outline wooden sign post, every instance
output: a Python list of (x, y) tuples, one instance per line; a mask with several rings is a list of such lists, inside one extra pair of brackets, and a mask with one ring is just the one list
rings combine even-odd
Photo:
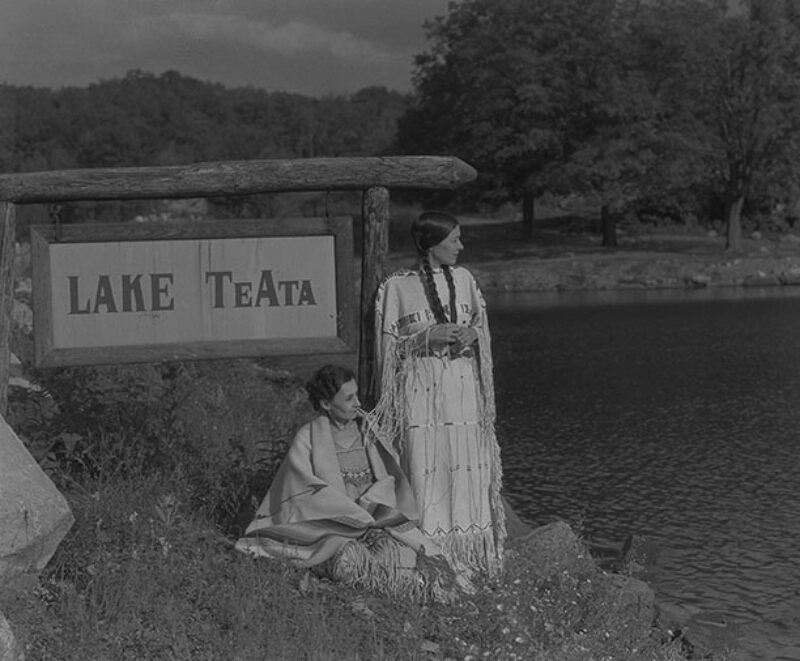
[[(367, 387), (372, 381), (370, 352), (367, 347), (371, 333), (372, 301), (377, 284), (384, 278), (387, 262), (390, 189), (452, 189), (473, 180), (477, 174), (473, 168), (457, 158), (434, 156), (392, 156), (384, 157), (234, 161), (175, 166), (54, 171), (0, 175), (0, 352), (0, 413), (6, 412), (9, 352), (14, 275), (15, 207), (20, 204), (72, 201), (207, 197), (285, 192), (363, 190), (362, 214), (364, 225), (362, 252), (362, 276), (358, 331), (353, 331), (353, 344), (357, 346), (358, 374), (363, 386)], [(284, 348), (257, 340), (238, 338), (230, 342), (255, 342), (245, 347), (255, 355), (267, 355), (279, 362), (282, 354), (298, 353), (297, 345), (286, 338), (274, 338)], [(53, 346), (38, 357), (46, 364), (77, 364), (87, 347)], [(186, 358), (220, 358), (219, 347), (213, 349), (201, 338), (187, 350), (179, 349), (180, 342), (170, 343), (170, 356)], [(155, 291), (158, 305), (168, 305), (169, 278), (157, 278)], [(107, 313), (114, 293), (106, 294), (106, 285), (101, 285), (101, 298), (104, 302), (97, 306), (96, 288), (92, 305)], [(327, 338), (340, 349), (351, 342), (348, 333), (337, 326), (336, 337)], [(163, 359), (153, 342), (138, 359)], [(310, 220), (298, 219), (291, 223), (293, 235), (303, 236), (302, 226)], [(84, 310), (87, 301), (77, 289), (76, 310)], [(42, 234), (38, 249), (47, 252), (52, 244)], [(137, 291), (128, 279), (129, 295), (136, 298)], [(326, 355), (328, 345), (318, 345), (319, 352)], [(106, 359), (116, 362), (115, 356), (107, 352)], [(310, 347), (306, 337), (304, 351)], [(66, 297), (70, 295), (68, 279)]]
[(0, 415), (5, 416), (7, 400), (10, 362), (10, 347), (14, 290), (14, 253), (16, 229), (15, 217), (16, 209), (13, 203), (5, 201), (0, 201)]

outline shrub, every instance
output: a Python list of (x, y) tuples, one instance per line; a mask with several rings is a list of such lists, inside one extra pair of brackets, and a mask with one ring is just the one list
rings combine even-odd
[(9, 421), (40, 464), (61, 488), (70, 491), (88, 480), (144, 477), (157, 473), (181, 476), (191, 487), (192, 506), (230, 533), (240, 530), (257, 501), (261, 500), (296, 427), (311, 413), (299, 381), (292, 376), (263, 369), (251, 361), (235, 360), (210, 363), (176, 363), (64, 369), (39, 373), (38, 380), (44, 389), (42, 393), (19, 391), (10, 400)]

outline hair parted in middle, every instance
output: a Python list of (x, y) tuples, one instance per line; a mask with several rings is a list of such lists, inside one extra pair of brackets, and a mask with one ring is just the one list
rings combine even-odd
[(321, 401), (331, 401), (336, 395), (344, 384), (355, 379), (355, 375), (354, 371), (346, 367), (332, 364), (326, 364), (317, 370), (312, 376), (305, 386), (310, 401), (315, 410), (322, 411), (320, 404)]
[[(433, 280), (433, 272), (429, 256), (429, 250), (443, 241), (459, 224), (456, 218), (450, 214), (441, 211), (429, 210), (421, 213), (411, 226), (411, 235), (416, 249), (421, 261), (422, 269), (420, 275), (428, 303), (433, 313), (437, 323), (447, 323), (448, 319)], [(449, 305), (449, 321), (453, 323), (457, 322), (455, 286), (450, 266), (442, 264), (442, 269), (447, 283), (450, 296)]]
[(417, 252), (423, 258), (429, 249), (435, 246), (445, 239), (459, 224), (455, 217), (445, 212), (430, 210), (421, 213), (411, 226), (411, 233)]

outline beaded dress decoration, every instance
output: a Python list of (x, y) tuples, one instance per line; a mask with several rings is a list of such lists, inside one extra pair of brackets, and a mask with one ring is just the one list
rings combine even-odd
[[(502, 570), (505, 537), (505, 513), (501, 497), (502, 465), (495, 430), (495, 407), (491, 342), (485, 301), (471, 273), (462, 267), (452, 267), (448, 276), (444, 269), (402, 270), (388, 277), (377, 290), (375, 306), (376, 369), (378, 401), (372, 412), (383, 436), (392, 439), (420, 510), (419, 527), (425, 535), (436, 540), (453, 566), (462, 566), (497, 577)], [(475, 329), (478, 338), (467, 350), (433, 349), (428, 336), (440, 319)]]
[(337, 457), (348, 496), (355, 501), (372, 485), (375, 480), (367, 455), (360, 429), (354, 420), (342, 425), (331, 419), (331, 429)]

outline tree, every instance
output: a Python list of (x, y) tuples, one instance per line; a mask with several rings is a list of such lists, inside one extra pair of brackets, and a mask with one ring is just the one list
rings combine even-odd
[(558, 142), (552, 125), (550, 104), (546, 89), (539, 84), (538, 75), (545, 70), (535, 48), (537, 38), (535, 17), (543, 2), (532, 0), (528, 3), (514, 0), (469, 0), (450, 6), (449, 14), (427, 25), (430, 50), (416, 57), (414, 82), (419, 102), (400, 119), (398, 141), (402, 152), (450, 153), (465, 159), (478, 168), (482, 184), (488, 189), (503, 189), (513, 198), (525, 194), (524, 215), (532, 219), (532, 196), (537, 183), (534, 177), (558, 152)]
[[(725, 205), (726, 247), (731, 250), (741, 250), (741, 213), (748, 197), (776, 183), (788, 184), (798, 163), (800, 120), (800, 13), (792, 0), (749, 0), (742, 5), (721, 0), (682, 0), (648, 7), (635, 31), (640, 46), (663, 56), (651, 59), (648, 74), (654, 85), (658, 81), (662, 120), (660, 130), (670, 149), (673, 168), (678, 177), (704, 181), (718, 193)], [(676, 57), (662, 57), (669, 52)], [(678, 160), (682, 167), (673, 167)]]
[[(531, 236), (534, 199), (542, 189), (563, 186), (568, 166), (577, 153), (599, 155), (601, 150), (587, 151), (585, 146), (613, 129), (622, 134), (632, 124), (629, 108), (639, 108), (630, 102), (624, 67), (623, 34), (638, 3), (627, 0), (468, 0), (450, 6), (450, 13), (428, 25), (429, 50), (417, 57), (414, 82), (419, 102), (399, 123), (399, 142), (402, 150), (455, 154), (476, 165), (487, 188), (505, 191), (511, 199), (522, 199), (524, 236)], [(581, 182), (593, 188), (602, 177), (598, 167), (594, 176), (585, 176)]]
[(741, 213), (747, 198), (782, 195), (793, 186), (800, 151), (800, 11), (793, 0), (467, 0), (451, 4), (449, 14), (427, 25), (429, 48), (415, 59), (416, 103), (399, 122), (398, 144), (403, 152), (453, 153), (477, 166), (485, 192), (499, 199), (523, 199), (523, 225), (530, 236), (534, 197), (543, 189), (594, 195), (605, 217), (649, 191), (697, 191), (696, 200), (713, 195), (724, 202), (728, 248), (736, 250), (741, 246)]
[(658, 162), (659, 146), (654, 120), (657, 107), (656, 98), (647, 79), (638, 64), (631, 36), (641, 8), (641, 0), (623, 0), (607, 3), (595, 17), (590, 26), (578, 39), (574, 34), (568, 53), (561, 61), (571, 63), (571, 69), (583, 72), (581, 76), (567, 75), (567, 94), (579, 95), (578, 101), (567, 99), (560, 105), (575, 118), (566, 118), (567, 129), (562, 132), (566, 145), (562, 152), (564, 156), (547, 164), (545, 181), (549, 191), (568, 194), (577, 192), (596, 202), (600, 212), (603, 246), (613, 247), (617, 246), (616, 217), (647, 188)]

